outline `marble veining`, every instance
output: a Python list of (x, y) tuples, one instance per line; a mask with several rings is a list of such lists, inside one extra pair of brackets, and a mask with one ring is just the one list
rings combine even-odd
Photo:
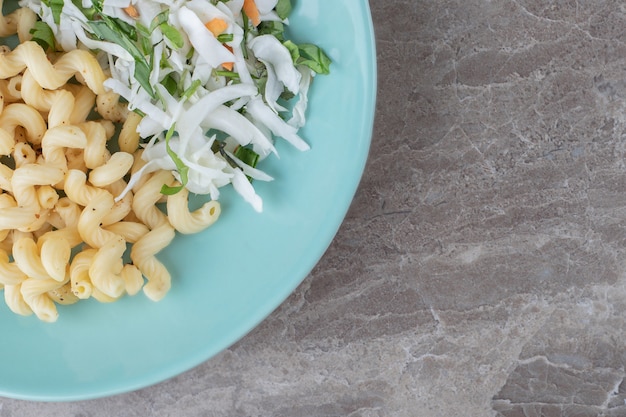
[(0, 417), (200, 416), (497, 417), (626, 417), (626, 21), (626, 5), (618, 0), (548, 0), (379, 0), (371, 4), (376, 33), (379, 81), (377, 112), (370, 156), (358, 193), (334, 242), (307, 279), (270, 317), (237, 344), (198, 367), (158, 385), (127, 394), (85, 402), (42, 404), (0, 398)]

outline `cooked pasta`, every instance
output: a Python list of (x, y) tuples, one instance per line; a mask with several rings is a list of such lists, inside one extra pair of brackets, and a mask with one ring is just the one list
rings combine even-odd
[(54, 207), (54, 213), (58, 215), (62, 223), (62, 226), (56, 226), (57, 228), (74, 227), (78, 224), (78, 221), (81, 213), (81, 209), (79, 205), (72, 201), (67, 197), (61, 197), (57, 203)]
[(161, 199), (162, 195), (160, 191), (163, 184), (170, 185), (174, 182), (173, 174), (167, 171), (157, 171), (142, 185), (140, 189), (135, 192), (133, 203), (133, 210), (137, 217), (150, 228), (153, 229), (167, 221), (165, 214), (154, 205)]
[(102, 165), (93, 169), (89, 175), (89, 179), (90, 183), (97, 187), (103, 187), (112, 184), (121, 179), (128, 173), (132, 166), (134, 161), (132, 154), (124, 152), (116, 152), (111, 156), (109, 160)]
[(189, 190), (183, 189), (179, 193), (169, 196), (167, 200), (167, 206), (168, 218), (173, 227), (178, 231), (184, 234), (198, 233), (213, 224), (217, 219), (220, 213), (220, 205), (215, 201), (211, 201), (204, 204), (197, 210), (190, 213), (188, 199)]
[(86, 249), (75, 255), (69, 266), (70, 281), (72, 292), (80, 299), (87, 299), (92, 296), (93, 288), (89, 274), (89, 268), (97, 251), (94, 249)]
[(36, 209), (40, 207), (38, 199), (36, 186), (45, 185), (53, 185), (63, 181), (64, 174), (62, 169), (47, 165), (29, 163), (19, 167), (13, 173), (11, 180), (13, 195), (19, 206)]
[(72, 287), (70, 282), (67, 282), (61, 286), (46, 292), (52, 301), (59, 304), (66, 305), (76, 303), (79, 299), (72, 291)]
[(80, 75), (84, 80), (86, 85), (97, 94), (105, 94), (103, 83), (105, 79), (103, 71), (95, 57), (88, 51), (78, 49), (62, 54), (55, 63), (51, 63), (44, 51), (36, 42), (28, 41), (19, 44), (13, 51), (0, 55), (0, 78), (5, 79), (15, 76), (28, 68), (39, 85), (46, 89), (54, 90), (64, 86), (73, 76)]
[(147, 279), (148, 283), (144, 287), (144, 293), (151, 299), (155, 301), (162, 299), (169, 290), (171, 285), (171, 276), (163, 264), (154, 256), (171, 243), (175, 235), (174, 229), (168, 222), (164, 222), (149, 232), (137, 241), (133, 246), (131, 250), (130, 256), (133, 262)]
[(120, 297), (123, 293), (125, 289), (125, 282), (121, 275), (123, 267), (122, 256), (126, 249), (126, 243), (122, 236), (118, 236), (110, 239), (103, 244), (94, 255), (89, 270), (89, 275), (92, 282), (93, 286), (109, 297), (116, 298)]
[(36, 222), (39, 213), (34, 209), (22, 207), (4, 207), (0, 209), (0, 230), (4, 230), (16, 228), (17, 229), (23, 229)]
[(129, 243), (135, 243), (146, 234), (151, 230), (144, 224), (139, 222), (125, 221), (120, 221), (105, 227), (105, 229), (114, 233), (122, 236)]
[(75, 106), (75, 100), (74, 96), (71, 92), (62, 89), (54, 90), (45, 90), (35, 81), (34, 77), (29, 70), (26, 70), (22, 78), (20, 90), (24, 102), (41, 112), (48, 112), (48, 129), (61, 125), (69, 125), (72, 118), (72, 113)]
[(25, 273), (13, 262), (10, 262), (9, 257), (6, 251), (0, 249), (0, 283), (4, 285), (4, 286), (17, 285), (24, 281), (27, 277)]
[(92, 169), (104, 164), (110, 155), (110, 154), (106, 147), (107, 142), (110, 137), (110, 132), (107, 131), (107, 125), (93, 121), (89, 121), (79, 125), (87, 137), (87, 145), (84, 151), (84, 163), (87, 168)]
[(20, 291), (23, 297), (24, 302), (26, 303), (39, 319), (50, 322), (55, 321), (58, 317), (58, 312), (55, 304), (50, 297), (48, 292), (56, 290), (61, 286), (58, 281), (50, 278), (43, 279), (27, 278), (21, 285)]
[(118, 145), (121, 151), (130, 153), (134, 153), (138, 149), (140, 136), (137, 130), (139, 123), (141, 120), (141, 116), (134, 112), (129, 112), (126, 120), (123, 124), (118, 139)]
[(103, 192), (97, 194), (85, 207), (82, 212), (77, 225), (80, 236), (90, 247), (96, 248), (100, 248), (110, 241), (117, 238), (116, 234), (102, 228), (102, 220), (111, 209), (114, 204), (113, 196), (107, 192)]
[(5, 303), (6, 303), (10, 310), (17, 314), (26, 316), (30, 315), (34, 312), (25, 301), (21, 291), (21, 283), (13, 285), (5, 285), (4, 288)]
[[(165, 197), (161, 192), (163, 185), (172, 186), (176, 180), (170, 171), (158, 170), (134, 184), (130, 192), (126, 192), (128, 177), (144, 165), (137, 130), (142, 117), (119, 102), (119, 96), (105, 90), (103, 83), (106, 77), (96, 58), (88, 51), (80, 50), (48, 56), (38, 44), (29, 40), (28, 26), (34, 21), (32, 12), (20, 9), (14, 13), (0, 17), (0, 36), (18, 32), (21, 43), (14, 49), (0, 48), (0, 188), (0, 290), (9, 309), (19, 315), (34, 315), (41, 320), (51, 322), (59, 317), (57, 306), (89, 299), (108, 303), (127, 295), (132, 296), (142, 291), (151, 300), (161, 300), (171, 288), (171, 274), (156, 255), (173, 241), (177, 232), (195, 233), (213, 224), (219, 215), (221, 206), (216, 202), (205, 203), (199, 210), (190, 211), (187, 191)], [(117, 130), (119, 151), (112, 151), (107, 147)], [(94, 108), (101, 118), (90, 117)], [(165, 201), (165, 212), (156, 205)]]
[[(23, 103), (13, 103), (4, 107), (0, 117), (0, 125), (1, 129), (7, 132), (11, 137), (15, 137), (15, 131), (18, 126), (22, 126), (26, 131), (28, 141), (33, 144), (39, 145), (44, 134), (47, 128), (45, 120), (39, 111)], [(7, 153), (2, 153), (6, 155)]]
[(65, 237), (58, 235), (47, 239), (46, 239), (40, 247), (40, 256), (41, 262), (48, 276), (57, 281), (60, 282), (65, 280), (71, 255), (71, 244)]
[(65, 148), (84, 149), (87, 145), (87, 138), (84, 132), (75, 126), (70, 126), (66, 125), (62, 126), (49, 127), (42, 139), (41, 146), (42, 155), (47, 166), (52, 166), (60, 168), (64, 173), (68, 170), (67, 165), (67, 160), (65, 154)]
[(124, 121), (128, 114), (127, 106), (120, 103), (118, 94), (111, 92), (106, 92), (99, 95), (96, 100), (98, 113), (101, 114), (104, 119), (120, 123)]
[(16, 265), (30, 278), (45, 280), (50, 278), (47, 271), (44, 267), (39, 254), (39, 250), (35, 241), (32, 238), (24, 237), (17, 240), (13, 243), (12, 253)]

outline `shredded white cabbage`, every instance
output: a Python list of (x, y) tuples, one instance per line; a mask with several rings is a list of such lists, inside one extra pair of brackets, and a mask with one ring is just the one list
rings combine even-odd
[[(207, 0), (65, 0), (60, 14), (41, 0), (21, 0), (19, 5), (33, 9), (51, 29), (59, 46), (64, 50), (86, 48), (104, 54), (110, 76), (104, 86), (126, 100), (130, 109), (144, 115), (137, 130), (145, 142), (142, 158), (147, 162), (130, 180), (126, 189), (119, 199), (138, 182), (142, 175), (160, 169), (170, 170), (182, 181), (178, 165), (168, 152), (168, 147), (188, 169), (187, 187), (191, 192), (210, 195), (214, 199), (219, 198), (219, 189), (229, 183), (257, 211), (262, 211), (263, 204), (249, 180), (271, 181), (272, 177), (245, 162), (233, 152), (232, 143), (250, 147), (262, 159), (276, 151), (273, 137), (281, 137), (301, 151), (310, 147), (297, 133), (304, 124), (308, 92), (313, 73), (309, 68), (296, 64), (290, 51), (274, 33), (263, 33), (252, 26), (244, 12), (244, 0), (217, 1)], [(126, 44), (98, 35), (98, 25), (104, 23), (118, 31), (114, 36), (131, 37), (123, 28), (129, 26), (143, 37), (143, 43), (134, 40), (139, 52), (128, 48)], [(286, 25), (288, 19), (281, 19), (275, 10), (280, 0), (254, 0), (260, 22), (276, 22)], [(290, 113), (280, 99), (287, 90), (297, 99)], [(165, 132), (173, 128), (176, 132), (169, 141), (165, 142)], [(100, 22), (89, 21), (93, 10), (100, 14)]]

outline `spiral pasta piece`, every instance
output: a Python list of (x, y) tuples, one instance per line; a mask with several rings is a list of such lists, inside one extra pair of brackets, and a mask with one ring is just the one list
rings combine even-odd
[(84, 149), (87, 145), (87, 138), (83, 131), (75, 126), (58, 126), (49, 128), (44, 135), (41, 143), (42, 153), (46, 165), (60, 168), (64, 174), (68, 170), (67, 165), (67, 160), (65, 154), (65, 149), (69, 148)]
[(55, 304), (47, 293), (58, 288), (65, 283), (60, 285), (58, 281), (49, 278), (47, 279), (27, 279), (21, 284), (20, 291), (26, 304), (27, 304), (39, 319), (46, 322), (54, 322), (58, 317), (58, 312)]
[(56, 100), (58, 95), (62, 94), (71, 93), (65, 90), (60, 89), (56, 90), (47, 90), (41, 87), (41, 85), (36, 81), (31, 72), (30, 69), (26, 69), (23, 73), (21, 81), (20, 95), (24, 103), (36, 109), (41, 112), (49, 112)]
[(77, 229), (75, 226), (68, 226), (61, 229), (50, 230), (38, 237), (37, 241), (37, 245), (40, 251), (41, 251), (44, 244), (52, 240), (63, 240), (67, 242), (70, 248), (78, 247), (83, 242)]
[(55, 213), (59, 216), (62, 223), (58, 228), (74, 228), (78, 223), (79, 217), (80, 219), (81, 209), (79, 205), (72, 201), (67, 197), (63, 197), (58, 200), (53, 209)]
[(65, 281), (71, 254), (72, 247), (69, 241), (60, 235), (54, 235), (47, 239), (40, 245), (38, 245), (40, 249), (40, 256), (41, 262), (45, 270), (50, 277), (58, 282)]
[[(114, 205), (106, 216), (102, 220), (102, 225), (106, 227), (107, 226), (121, 222), (124, 219), (132, 212), (132, 208), (133, 194), (129, 192), (122, 199), (114, 200)], [(126, 182), (120, 179), (112, 183), (107, 185), (104, 189), (111, 193), (113, 195), (119, 195), (126, 187)]]
[(24, 316), (28, 316), (34, 313), (31, 308), (26, 302), (21, 292), (22, 283), (14, 285), (4, 285), (4, 296), (5, 302), (9, 309), (16, 314)]
[(142, 119), (141, 116), (134, 112), (129, 112), (126, 120), (123, 124), (118, 137), (118, 145), (121, 151), (133, 154), (138, 149), (139, 145), (140, 136), (137, 130), (139, 123)]
[(133, 200), (133, 210), (139, 219), (150, 228), (153, 229), (159, 225), (167, 221), (165, 214), (155, 206), (156, 202), (160, 200), (163, 196), (160, 191), (164, 184), (169, 185), (173, 183), (174, 179), (173, 175), (168, 171), (155, 171), (150, 177), (136, 193)]
[(133, 262), (139, 269), (148, 281), (143, 288), (144, 294), (153, 301), (157, 301), (163, 298), (169, 290), (171, 286), (171, 277), (167, 269), (155, 256), (159, 252), (171, 243), (175, 236), (175, 232), (173, 227), (168, 222), (164, 222), (149, 232), (136, 242), (132, 247), (130, 255)]
[(113, 196), (107, 192), (103, 192), (97, 194), (85, 207), (81, 214), (77, 225), (78, 231), (83, 241), (93, 248), (100, 248), (113, 239), (119, 238), (115, 234), (101, 227), (102, 220), (114, 205)]
[(120, 236), (115, 236), (100, 247), (92, 259), (92, 263), (89, 269), (89, 275), (93, 286), (106, 295), (113, 298), (117, 298), (121, 296), (125, 290), (126, 284), (121, 274), (123, 268), (122, 257), (126, 249), (126, 241)]
[(107, 142), (110, 136), (106, 125), (96, 122), (90, 121), (78, 125), (87, 137), (87, 145), (84, 150), (84, 161), (87, 168), (93, 169), (105, 163), (110, 156), (110, 153), (106, 147)]
[(45, 90), (37, 83), (32, 75), (30, 70), (27, 69), (23, 74), (21, 86), (21, 94), (25, 103), (42, 112), (48, 112), (48, 128), (52, 128), (60, 125), (70, 125), (75, 106), (75, 97), (71, 92), (63, 89), (53, 90)]
[(86, 249), (76, 254), (76, 255), (71, 262), (69, 269), (71, 289), (73, 294), (80, 299), (88, 299), (93, 294), (93, 286), (89, 274), (89, 269), (92, 263), (93, 258), (98, 250), (95, 249)]
[(104, 119), (119, 123), (125, 121), (129, 112), (126, 104), (120, 103), (118, 94), (110, 91), (98, 95), (96, 99), (97, 111)]
[(54, 90), (63, 86), (73, 77), (78, 75), (84, 78), (86, 85), (97, 94), (105, 94), (103, 83), (106, 78), (97, 60), (90, 52), (78, 49), (70, 51), (64, 54), (52, 65), (42, 48), (33, 41), (27, 41), (19, 44), (13, 51), (0, 55), (0, 78), (6, 79), (15, 76), (27, 68), (31, 70), (32, 75), (40, 86), (46, 89)]
[[(16, 129), (19, 125), (24, 128), (26, 132), (26, 137), (29, 142), (36, 145), (40, 144), (44, 134), (47, 128), (46, 123), (40, 113), (35, 109), (23, 103), (14, 103), (5, 107), (0, 115), (0, 122), (1, 130), (7, 131), (3, 135), (7, 134), (14, 139), (16, 134)], [(5, 145), (3, 145), (3, 154), (9, 154), (4, 151)]]
[(17, 240), (13, 243), (13, 248), (12, 252), (16, 265), (28, 276), (26, 277), (42, 280), (52, 279), (42, 264), (37, 245), (33, 239), (29, 237), (24, 237)]
[(62, 169), (45, 165), (33, 164), (26, 164), (16, 169), (13, 173), (11, 180), (13, 194), (19, 206), (26, 207), (40, 207), (35, 186), (42, 185), (53, 185), (61, 182), (65, 177)]
[(12, 155), (14, 159), (15, 168), (17, 168), (27, 164), (35, 164), (37, 161), (37, 154), (30, 144), (26, 142), (17, 142), (13, 150)]
[(146, 234), (151, 230), (144, 224), (139, 222), (127, 221), (121, 221), (112, 224), (105, 227), (105, 229), (123, 237), (127, 242), (131, 243), (135, 243)]
[(187, 189), (183, 189), (176, 194), (168, 196), (167, 205), (168, 220), (176, 230), (184, 234), (198, 233), (211, 225), (216, 221), (220, 214), (220, 204), (216, 201), (210, 201), (204, 204), (198, 209), (192, 212), (189, 209), (188, 197), (189, 193)]
[(55, 206), (59, 199), (59, 195), (53, 187), (48, 185), (38, 187), (36, 191), (39, 205), (42, 209), (50, 209)]
[(67, 84), (64, 89), (71, 92), (74, 96), (74, 106), (70, 118), (70, 123), (73, 125), (77, 125), (86, 121), (95, 105), (96, 94), (92, 91), (87, 86), (75, 84)]
[(111, 155), (110, 159), (100, 166), (93, 169), (89, 175), (89, 180), (95, 187), (104, 187), (120, 180), (128, 173), (132, 166), (134, 161), (132, 154), (124, 152), (117, 152)]
[(126, 264), (123, 268), (121, 274), (120, 274), (124, 282), (126, 292), (130, 295), (134, 295), (138, 293), (142, 289), (144, 284), (144, 280), (142, 272), (134, 265), (130, 264)]
[[(20, 8), (5, 16), (0, 13), (0, 37), (6, 37), (17, 33), (20, 43), (31, 39), (31, 35), (30, 30), (34, 25), (37, 18), (36, 14), (31, 10), (27, 8)], [(0, 0), (0, 10), (3, 7), (4, 1)]]
[(107, 193), (107, 191), (91, 186), (87, 182), (86, 174), (84, 172), (77, 170), (69, 170), (65, 177), (64, 189), (66, 194), (70, 201), (85, 207), (98, 195), (103, 193)]
[(0, 230), (17, 229), (24, 229), (37, 222), (39, 214), (36, 209), (28, 207), (2, 207), (0, 210)]
[[(16, 84), (20, 84), (21, 76), (17, 76), (10, 79), (0, 79), (0, 94), (2, 97), (2, 109), (5, 105), (17, 102), (22, 102), (22, 98), (20, 89), (16, 89), (15, 86)], [(0, 50), (4, 46), (0, 46)]]
[[(16, 33), (17, 32), (18, 14), (16, 10), (14, 12), (5, 16), (5, 15), (0, 14), (0, 37), (7, 37)], [(0, 0), (0, 10), (5, 2)]]
[(13, 150), (16, 142), (14, 138), (10, 133), (3, 129), (0, 129), (0, 155), (9, 155)]

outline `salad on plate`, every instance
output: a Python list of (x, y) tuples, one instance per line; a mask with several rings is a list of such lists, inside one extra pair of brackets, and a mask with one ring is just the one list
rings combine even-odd
[(101, 64), (109, 73), (104, 87), (121, 98), (130, 110), (141, 117), (137, 130), (142, 140), (144, 166), (132, 176), (125, 190), (116, 198), (121, 199), (145, 174), (162, 169), (171, 170), (181, 184), (176, 187), (163, 187), (163, 194), (175, 193), (183, 187), (196, 194), (209, 194), (213, 200), (218, 200), (220, 187), (229, 184), (258, 212), (262, 211), (262, 199), (254, 190), (251, 180), (270, 181), (271, 177), (256, 167), (258, 162), (271, 154), (277, 154), (273, 138), (282, 138), (300, 150), (309, 150), (309, 144), (297, 133), (306, 121), (307, 95), (314, 75), (329, 73), (330, 60), (321, 48), (311, 43), (296, 44), (287, 37), (292, 0), (20, 0), (19, 5), (35, 12), (39, 18), (31, 32), (34, 40), (47, 49), (67, 51), (79, 48), (95, 51)]

